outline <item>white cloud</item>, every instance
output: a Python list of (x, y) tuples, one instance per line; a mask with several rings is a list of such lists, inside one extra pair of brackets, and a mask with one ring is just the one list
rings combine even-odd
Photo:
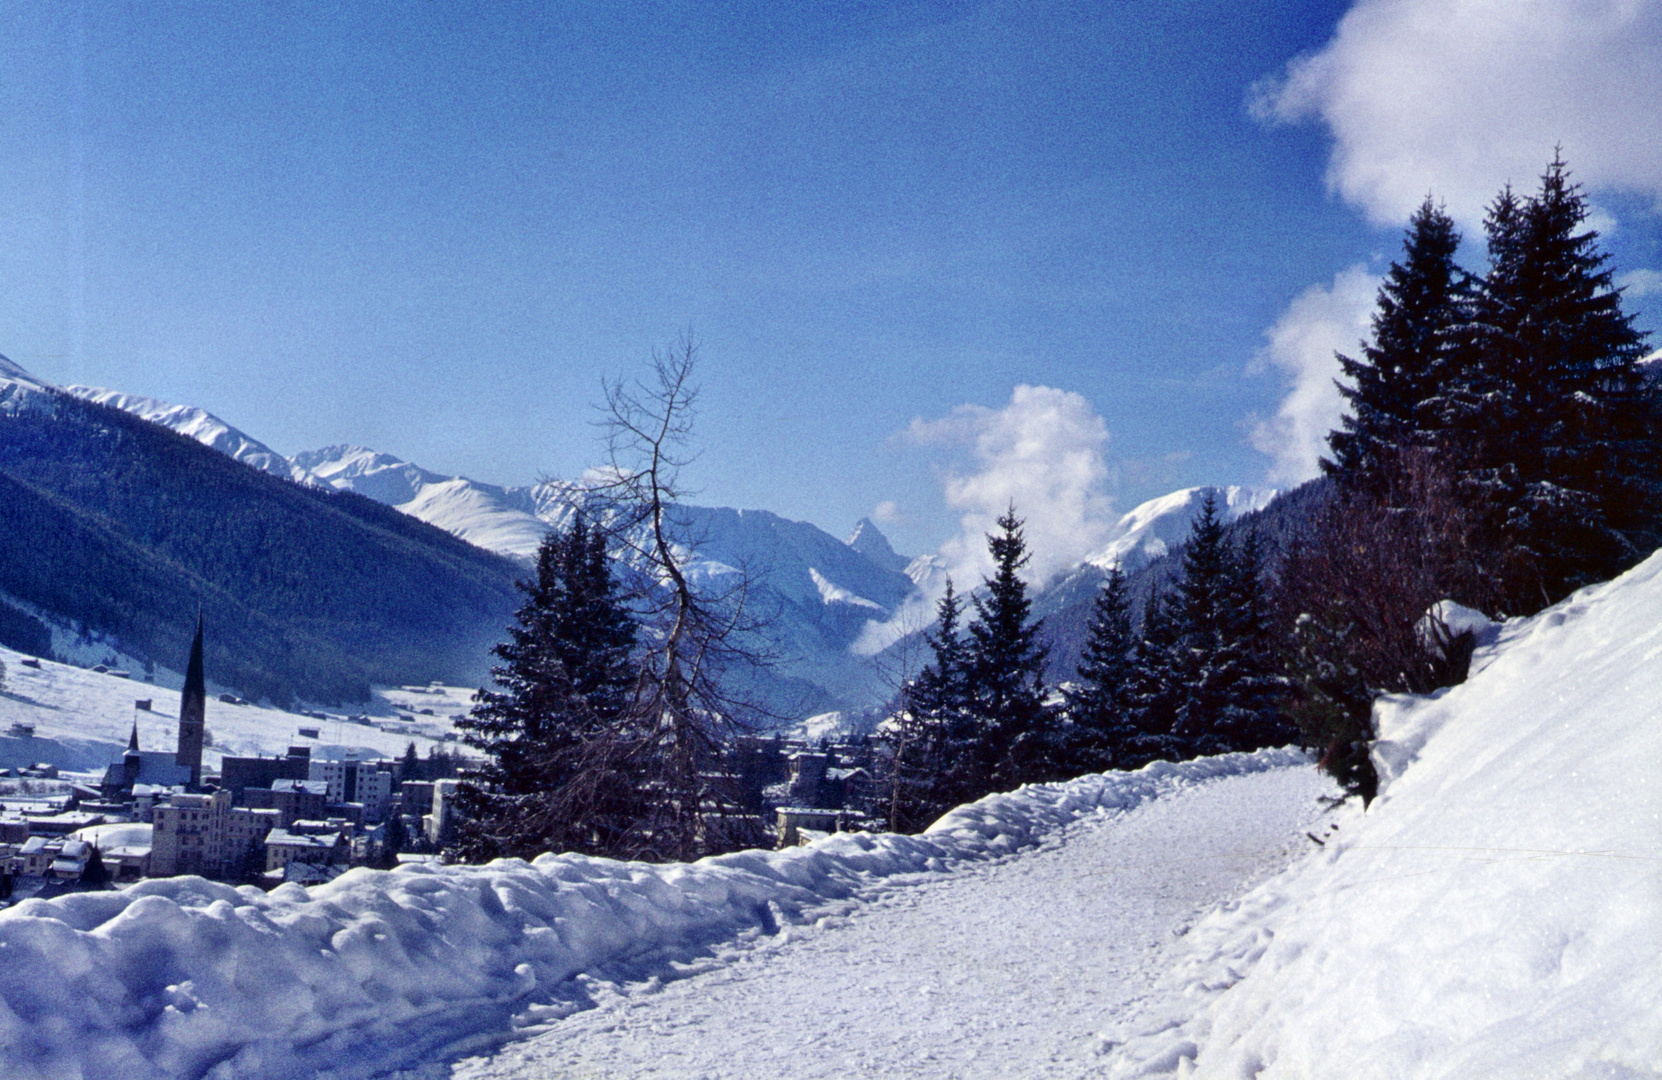
[(903, 519), (896, 501), (886, 500), (878, 503), (871, 512), (871, 519), (878, 524), (894, 524), (899, 522)]
[(1003, 409), (963, 404), (942, 420), (914, 419), (905, 436), (915, 445), (944, 447), (963, 455), (958, 467), (942, 474), (946, 504), (962, 512), (959, 533), (941, 545), (935, 560), (942, 571), (924, 583), (926, 593), (887, 624), (869, 627), (857, 650), (871, 654), (903, 634), (928, 623), (947, 574), (965, 595), (993, 569), (985, 540), (999, 518), (1012, 503), (1023, 524), (1030, 559), (1023, 578), (1040, 585), (1102, 545), (1114, 520), (1105, 452), (1110, 436), (1106, 425), (1082, 395), (1049, 387), (1019, 385)]
[(959, 406), (949, 417), (935, 421), (913, 420), (907, 436), (917, 444), (968, 448), (974, 467), (968, 472), (949, 472), (944, 480), (947, 505), (962, 510), (961, 533), (944, 544), (939, 552), (957, 583), (974, 583), (992, 569), (984, 535), (995, 530), (995, 521), (1012, 503), (1023, 520), (1030, 558), (1026, 579), (1040, 584), (1099, 545), (1111, 523), (1112, 501), (1105, 490), (1109, 475), (1104, 455), (1110, 432), (1081, 394), (1045, 387), (1017, 385), (1007, 406), (998, 410), (972, 405)]
[(1337, 274), (1330, 286), (1312, 285), (1295, 298), (1267, 334), (1268, 342), (1248, 371), (1258, 373), (1273, 369), (1284, 375), (1288, 389), (1275, 416), (1255, 423), (1250, 434), (1251, 445), (1274, 459), (1266, 479), (1273, 483), (1294, 485), (1319, 475), (1319, 458), (1327, 451), (1326, 436), (1338, 426), (1344, 403), (1334, 381), (1342, 374), (1335, 353), (1355, 356), (1360, 341), (1367, 338), (1381, 280), (1359, 263)]
[(1662, 0), (1358, 0), (1341, 21), (1332, 40), (1320, 51), (1291, 61), (1284, 73), (1254, 88), (1253, 112), (1261, 118), (1289, 122), (1319, 118), (1336, 138), (1328, 173), (1329, 185), (1380, 224), (1401, 224), (1429, 192), (1447, 203), (1451, 214), (1470, 231), (1481, 221), (1483, 209), (1505, 182), (1529, 192), (1559, 143), (1575, 177), (1593, 189), (1627, 190), (1662, 201)]
[(1624, 289), (1624, 299), (1635, 299), (1652, 295), (1662, 294), (1662, 271), (1641, 268), (1618, 274), (1615, 279), (1618, 286)]

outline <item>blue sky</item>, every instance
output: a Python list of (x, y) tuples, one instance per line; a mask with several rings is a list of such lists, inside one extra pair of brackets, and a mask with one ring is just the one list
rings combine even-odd
[[(437, 470), (505, 484), (576, 474), (599, 458), (593, 423), (601, 376), (635, 371), (687, 327), (702, 343), (701, 457), (687, 475), (702, 502), (768, 509), (839, 532), (875, 512), (902, 550), (930, 550), (1014, 495), (1049, 544), (1071, 549), (1113, 512), (1183, 485), (1297, 480), (1326, 416), (1324, 355), (1353, 345), (1378, 273), (1396, 252), (1407, 206), (1435, 190), (1467, 224), (1507, 178), (1527, 190), (1557, 142), (1594, 195), (1635, 310), (1662, 295), (1662, 162), (1653, 129), (1662, 27), (1655, 2), (1458, 0), (1425, 42), (1427, 0), (1248, 5), (1207, 3), (0, 4), (0, 352), (51, 382), (101, 385), (205, 407), (287, 454), (339, 441), (373, 446)], [(1574, 72), (1545, 79), (1517, 58), (1574, 46)]]

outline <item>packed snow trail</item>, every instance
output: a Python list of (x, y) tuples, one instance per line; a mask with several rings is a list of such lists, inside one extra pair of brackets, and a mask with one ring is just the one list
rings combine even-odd
[(727, 947), (682, 979), (621, 985), (586, 980), (596, 1007), (554, 1022), (540, 1035), (456, 1067), (458, 1080), (510, 1077), (660, 1078), (975, 1077), (1073, 1077), (1098, 1075), (1110, 1046), (1100, 1034), (1138, 1012), (1167, 963), (1173, 938), (1206, 909), (1231, 900), (1312, 846), (1304, 834), (1321, 810), (1316, 797), (1334, 789), (1306, 765), (1209, 780), (1123, 810), (1102, 809), (1047, 837), (1038, 847), (999, 861), (894, 881), (808, 927), (788, 927)]
[(298, 1076), (357, 1080), (415, 1067), (427, 1069), (499, 1043), (519, 1028), (584, 1004), (581, 977), (627, 985), (703, 962), (729, 944), (816, 922), (828, 912), (911, 876), (966, 871), (1034, 848), (1085, 816), (1140, 807), (1224, 777), (1309, 770), (1307, 758), (1293, 750), (1264, 750), (1094, 775), (992, 795), (949, 812), (921, 836), (845, 833), (785, 851), (743, 851), (679, 865), (631, 863), (567, 854), (470, 866), (418, 866), (387, 872), (359, 868), (312, 890), (290, 883), (268, 893), (186, 877), (150, 879), (117, 891), (30, 900), (0, 911), (0, 1075), (9, 1080), (197, 1080), (285, 1080)]

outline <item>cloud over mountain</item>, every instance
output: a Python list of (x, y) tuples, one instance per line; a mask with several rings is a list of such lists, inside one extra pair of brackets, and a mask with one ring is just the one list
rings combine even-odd
[(1008, 404), (999, 410), (971, 404), (957, 406), (949, 416), (936, 420), (914, 419), (906, 434), (913, 443), (951, 447), (967, 454), (967, 462), (943, 475), (946, 504), (962, 512), (960, 533), (941, 546), (940, 554), (959, 585), (966, 588), (992, 569), (984, 537), (1011, 504), (1022, 519), (1032, 560), (1027, 569), (1029, 579), (1039, 584), (1099, 547), (1114, 519), (1105, 452), (1110, 436), (1106, 425), (1082, 394), (1041, 386), (1017, 385)]

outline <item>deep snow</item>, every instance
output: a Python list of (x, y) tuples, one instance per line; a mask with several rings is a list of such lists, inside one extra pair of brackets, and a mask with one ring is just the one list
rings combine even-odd
[(1190, 933), (1190, 952), (1170, 978), (1191, 1000), (1139, 1026), (1109, 1075), (1122, 1077), (1170, 1074), (1265, 1080), (1340, 1075), (1365, 1080), (1528, 1078), (1627, 1080), (1662, 1077), (1662, 552), (1613, 582), (1589, 588), (1532, 619), (1511, 621), (1476, 656), (1468, 682), (1434, 696), (1389, 698), (1375, 707), (1382, 738), (1375, 755), (1386, 783), (1366, 815), (1352, 809), (1327, 847)]
[(448, 1058), (511, 1033), (515, 1021), (535, 1023), (582, 1004), (581, 973), (625, 984), (696, 961), (722, 943), (812, 921), (898, 876), (938, 873), (1014, 855), (1099, 809), (1129, 809), (1220, 777), (1277, 771), (1309, 776), (1301, 754), (1267, 751), (1095, 776), (990, 797), (950, 813), (920, 837), (847, 833), (784, 852), (748, 851), (687, 864), (645, 865), (567, 855), (500, 861), (481, 868), (419, 866), (388, 872), (359, 869), (311, 890), (287, 884), (267, 894), (186, 877), (146, 881), (122, 891), (29, 901), (0, 913), (0, 1061), (15, 1080), (78, 1075), (139, 1080), (164, 1077), (357, 1077)]
[(627, 984), (591, 979), (586, 987), (599, 1006), (549, 1025), (545, 1033), (454, 1070), (464, 1080), (558, 1076), (683, 1080), (693, 1078), (1050, 1078), (1096, 1076), (1114, 1047), (1103, 1034), (1144, 1008), (1180, 930), (1211, 905), (1229, 900), (1312, 844), (1302, 833), (1321, 812), (1316, 796), (1333, 790), (1311, 767), (1300, 766), (1186, 785), (1128, 809), (1100, 809), (1048, 836), (1032, 852), (950, 873), (915, 875), (902, 886), (879, 889), (813, 923), (735, 943), (676, 981)]
[[(5, 664), (4, 684), (0, 688), (0, 767), (18, 767), (45, 761), (76, 772), (99, 772), (120, 758), (136, 721), (142, 749), (170, 751), (177, 747), (180, 675), (159, 670), (157, 684), (143, 682), (136, 664), (130, 679), (43, 659), (37, 669), (23, 666), (24, 655), (0, 646), (0, 662)], [(347, 722), (339, 709), (327, 721), (260, 705), (234, 705), (218, 701), (219, 687), (211, 687), (206, 723), (213, 742), (204, 755), (215, 767), (221, 755), (279, 755), (291, 744), (309, 745), (317, 758), (399, 756), (412, 741), (423, 756), (453, 729), (452, 717), (469, 711), (473, 689), (453, 687), (372, 688), (372, 701), (353, 707), (353, 715), (369, 716), (370, 725)], [(33, 738), (10, 734), (14, 722), (35, 726)], [(301, 727), (319, 732), (316, 739), (300, 736)], [(134, 707), (142, 699), (151, 702), (149, 711)]]

